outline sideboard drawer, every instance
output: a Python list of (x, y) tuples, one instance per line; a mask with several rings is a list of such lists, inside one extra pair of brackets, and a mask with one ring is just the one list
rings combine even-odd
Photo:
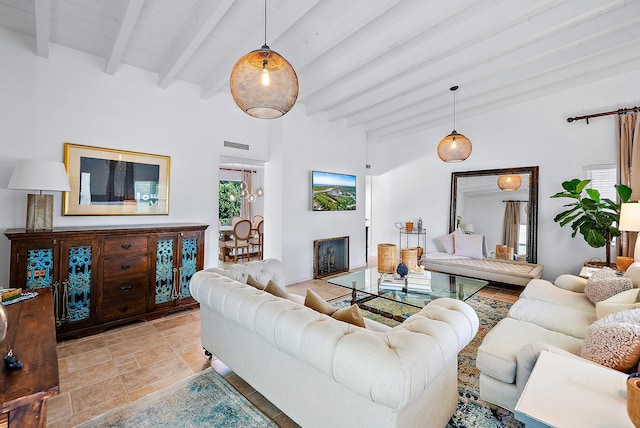
[(124, 237), (112, 237), (104, 238), (104, 258), (117, 258), (125, 256), (126, 257), (131, 255), (146, 254), (148, 241), (146, 236), (128, 236)]
[(147, 275), (148, 271), (148, 258), (145, 256), (140, 256), (136, 257), (105, 260), (103, 263), (103, 277), (105, 282), (120, 278), (138, 277)]
[(127, 281), (121, 283), (105, 284), (103, 296), (99, 311), (99, 318), (103, 321), (108, 321), (134, 315), (142, 314), (146, 311), (145, 298), (145, 289), (144, 291), (145, 282), (136, 283)]

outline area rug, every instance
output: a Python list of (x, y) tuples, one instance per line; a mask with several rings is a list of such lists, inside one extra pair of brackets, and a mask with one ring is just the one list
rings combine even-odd
[[(506, 316), (511, 304), (484, 297), (473, 296), (466, 301), (476, 312), (479, 318), (479, 329), (477, 334), (471, 342), (459, 353), (458, 362), (459, 399), (456, 412), (446, 428), (523, 428), (525, 425), (516, 420), (512, 412), (506, 410), (496, 406), (492, 406), (479, 398), (479, 370), (474, 366), (478, 347), (489, 330), (500, 320)], [(389, 313), (408, 317), (420, 309), (382, 298), (376, 298), (365, 302), (374, 312), (364, 310), (363, 312), (366, 317), (390, 326), (398, 326), (399, 322), (375, 312)], [(340, 307), (346, 307), (350, 305), (351, 295), (346, 295), (328, 301), (334, 305)]]
[(217, 427), (222, 428), (255, 427), (276, 428), (277, 425), (257, 409), (213, 369), (209, 368), (204, 371), (190, 377), (175, 385), (152, 394), (118, 409), (114, 409), (80, 425), (81, 428), (105, 428), (110, 427), (127, 428), (176, 427)]

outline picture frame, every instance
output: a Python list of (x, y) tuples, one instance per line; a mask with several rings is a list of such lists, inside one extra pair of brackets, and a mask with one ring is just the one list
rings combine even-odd
[(161, 155), (66, 143), (64, 143), (64, 161), (71, 190), (63, 193), (62, 204), (62, 215), (169, 215), (170, 157)]

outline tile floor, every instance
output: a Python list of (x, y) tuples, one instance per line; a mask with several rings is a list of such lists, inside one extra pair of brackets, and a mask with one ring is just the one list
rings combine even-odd
[[(246, 397), (281, 427), (297, 427), (294, 422), (217, 359), (208, 360), (203, 354), (200, 339), (199, 310), (186, 310), (149, 322), (132, 324), (84, 338), (60, 342), (57, 349), (59, 362), (60, 382), (60, 394), (48, 400), (47, 426), (58, 428), (72, 427), (111, 409), (122, 406), (155, 391), (162, 389), (211, 366), (222, 375)], [(323, 280), (312, 280), (287, 286), (288, 292), (304, 295), (307, 288), (311, 288), (327, 300), (346, 294), (344, 288), (332, 285)], [(488, 286), (479, 291), (478, 295), (508, 302), (515, 302), (521, 290)]]

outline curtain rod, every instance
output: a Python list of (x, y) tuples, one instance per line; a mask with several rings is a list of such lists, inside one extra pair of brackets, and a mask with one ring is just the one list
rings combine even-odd
[(617, 110), (587, 115), (583, 116), (579, 116), (570, 118), (567, 118), (567, 122), (571, 122), (586, 119), (586, 123), (589, 124), (589, 118), (598, 117), (617, 114), (620, 115), (632, 112), (636, 112), (640, 111), (640, 107), (636, 106), (630, 108), (621, 108)]
[(244, 172), (257, 173), (257, 171), (255, 170), (245, 170), (229, 168), (223, 167), (218, 168), (221, 170), (230, 171)]
[(528, 200), (503, 200), (502, 202), (529, 202)]

